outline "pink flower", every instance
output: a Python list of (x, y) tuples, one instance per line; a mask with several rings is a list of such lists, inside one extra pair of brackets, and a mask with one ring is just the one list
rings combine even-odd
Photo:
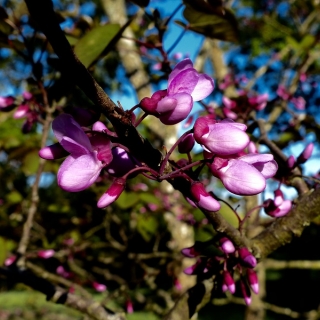
[(246, 130), (246, 125), (239, 123), (237, 123), (230, 119), (225, 119), (219, 122), (208, 117), (201, 117), (196, 120), (194, 127), (194, 137), (197, 142), (202, 145), (206, 150), (218, 155), (229, 155), (237, 153), (243, 150), (249, 144), (250, 140), (248, 136), (244, 131)]
[(272, 217), (277, 218), (284, 216), (291, 210), (292, 206), (292, 202), (289, 200), (284, 200), (284, 197), (282, 192), (280, 189), (276, 189), (274, 193), (275, 195), (274, 200), (269, 199), (265, 201), (265, 205), (264, 209), (266, 213), (267, 214)]
[(125, 187), (126, 180), (122, 178), (116, 178), (108, 190), (102, 195), (97, 204), (98, 207), (100, 208), (104, 208), (118, 199), (118, 198), (121, 194), (124, 191)]
[(103, 292), (107, 290), (107, 289), (106, 285), (96, 282), (93, 282), (92, 285), (94, 289), (98, 292)]
[(23, 118), (28, 116), (28, 115), (31, 111), (29, 106), (27, 105), (22, 105), (24, 104), (20, 105), (19, 105), (15, 111), (13, 115), (14, 120), (15, 119), (18, 119)]
[[(103, 167), (109, 164), (112, 160), (112, 156), (109, 139), (104, 133), (96, 133), (89, 138), (77, 122), (69, 114), (61, 114), (53, 121), (52, 126), (55, 135), (62, 147), (71, 154), (65, 160), (60, 167), (57, 175), (58, 185), (63, 189), (67, 191), (74, 192), (81, 191), (87, 188), (96, 181)], [(46, 151), (40, 151), (40, 157)]]
[(255, 109), (259, 111), (264, 109), (266, 107), (269, 96), (266, 92), (265, 94), (258, 95), (254, 97), (250, 97), (248, 100), (249, 104), (251, 104)]
[(38, 257), (45, 259), (46, 259), (50, 258), (54, 256), (55, 252), (53, 249), (48, 249), (50, 250), (42, 250), (38, 251)]
[(134, 312), (133, 304), (131, 300), (127, 300), (126, 305), (127, 313), (130, 314)]
[(205, 189), (202, 183), (200, 182), (197, 182), (193, 183), (190, 190), (191, 192), (192, 198), (191, 200), (200, 208), (210, 211), (216, 211), (220, 210), (220, 206), (219, 202), (214, 199)]
[(303, 97), (299, 96), (300, 97), (294, 97), (290, 99), (292, 100), (290, 100), (298, 110), (303, 110), (305, 109), (306, 101)]
[(12, 255), (11, 256), (6, 259), (5, 258), (4, 264), (5, 266), (9, 266), (11, 265), (16, 261), (17, 257), (18, 256)]
[(13, 97), (9, 96), (6, 97), (0, 96), (0, 111), (8, 111), (12, 110), (15, 99)]
[(208, 76), (204, 74), (199, 74), (193, 67), (193, 65), (190, 59), (185, 59), (177, 64), (171, 73), (168, 80), (168, 90), (160, 90), (154, 93), (151, 98), (143, 98), (140, 103), (140, 107), (147, 113), (155, 116), (159, 118), (161, 122), (167, 125), (171, 125), (176, 124), (187, 118), (191, 111), (194, 101), (198, 101), (203, 99), (209, 95), (213, 91), (214, 85), (213, 80)]
[(210, 167), (211, 170), (214, 176), (220, 178), (226, 189), (231, 192), (240, 195), (254, 195), (264, 191), (266, 184), (266, 179), (274, 176), (278, 168), (277, 164), (274, 160), (272, 154), (248, 154), (236, 159), (225, 159), (216, 157)]

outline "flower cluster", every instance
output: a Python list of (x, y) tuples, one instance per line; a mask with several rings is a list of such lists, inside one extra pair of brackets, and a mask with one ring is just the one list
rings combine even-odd
[[(255, 258), (246, 247), (236, 248), (228, 238), (222, 237), (216, 242), (212, 241), (204, 242), (196, 242), (194, 246), (186, 248), (181, 251), (184, 256), (191, 258), (198, 258), (195, 264), (185, 269), (184, 272), (189, 275), (198, 275), (204, 277), (209, 277), (214, 274), (217, 275), (216, 282), (219, 289), (224, 292), (228, 291), (233, 295), (236, 291), (236, 284), (234, 278), (237, 273), (239, 276), (239, 290), (248, 306), (251, 302), (251, 293), (250, 288), (256, 294), (258, 294), (259, 290), (258, 278), (256, 272), (252, 269), (256, 267), (257, 262)], [(215, 251), (215, 255), (211, 253)]]

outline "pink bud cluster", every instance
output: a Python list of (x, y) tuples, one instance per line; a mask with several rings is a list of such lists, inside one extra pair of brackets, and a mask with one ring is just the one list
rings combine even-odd
[[(250, 288), (257, 295), (259, 291), (259, 286), (257, 274), (253, 269), (257, 264), (256, 258), (252, 254), (246, 247), (236, 248), (230, 240), (226, 237), (221, 237), (216, 244), (212, 241), (206, 242), (196, 242), (194, 246), (186, 248), (181, 251), (184, 256), (197, 259), (195, 264), (185, 269), (184, 272), (189, 275), (207, 275), (216, 274), (220, 268), (219, 276), (217, 279), (221, 290), (224, 292), (228, 291), (233, 295), (236, 291), (236, 283), (233, 276), (238, 273), (240, 277), (239, 284), (239, 289), (247, 305), (251, 304), (251, 293)], [(219, 254), (216, 249), (212, 249), (213, 245), (221, 250)], [(217, 255), (213, 256), (211, 252), (217, 252)]]

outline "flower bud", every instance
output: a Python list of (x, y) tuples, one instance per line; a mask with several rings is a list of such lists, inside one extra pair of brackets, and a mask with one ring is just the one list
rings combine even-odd
[(314, 145), (313, 143), (309, 143), (304, 150), (299, 156), (297, 159), (297, 163), (302, 164), (306, 162), (311, 156), (313, 151)]
[(190, 133), (184, 137), (180, 142), (178, 145), (178, 149), (179, 153), (187, 153), (191, 152), (192, 149), (195, 143), (195, 141), (192, 133)]
[(249, 268), (247, 270), (247, 278), (250, 286), (252, 290), (255, 294), (258, 294), (259, 290), (259, 286), (257, 273), (253, 270)]
[(127, 300), (126, 305), (126, 309), (128, 314), (130, 314), (134, 312), (133, 304), (131, 300)]
[(108, 190), (102, 195), (97, 204), (98, 207), (100, 208), (104, 208), (115, 201), (121, 194), (124, 191), (125, 187), (126, 180), (121, 178), (118, 178), (117, 180), (116, 178)]
[(28, 105), (19, 105), (15, 111), (13, 115), (14, 120), (15, 119), (18, 119), (26, 117), (27, 115), (30, 111), (30, 109)]
[(222, 251), (227, 254), (232, 253), (235, 251), (235, 248), (233, 244), (228, 238), (224, 237), (219, 240), (219, 241)]
[(194, 258), (195, 257), (199, 256), (200, 254), (197, 250), (196, 252), (195, 246), (190, 247), (186, 248), (185, 248), (181, 250), (181, 253), (186, 257)]
[(55, 252), (53, 249), (48, 249), (50, 250), (42, 250), (38, 251), (37, 256), (38, 254), (38, 257), (45, 259), (46, 259), (50, 258), (54, 256)]
[(190, 190), (193, 197), (193, 201), (195, 202), (198, 207), (209, 211), (218, 211), (220, 208), (220, 204), (211, 196), (209, 194), (205, 189), (202, 183), (200, 182), (197, 182), (193, 183)]
[(290, 170), (292, 170), (296, 165), (296, 161), (293, 155), (290, 155), (287, 160), (287, 165)]
[(224, 270), (223, 273), (223, 284), (225, 284), (230, 292), (230, 293), (234, 294), (235, 292), (236, 286), (235, 288), (235, 283), (230, 273), (226, 270)]
[(251, 303), (251, 293), (249, 288), (246, 282), (242, 280), (240, 280), (240, 288), (246, 305), (250, 305)]
[(107, 288), (106, 285), (96, 282), (93, 282), (92, 285), (94, 289), (98, 292), (102, 292), (106, 291)]
[(254, 268), (257, 264), (256, 258), (254, 257), (246, 247), (241, 247), (243, 248), (239, 248), (238, 250), (240, 261), (240, 263), (246, 267), (250, 268)]
[(5, 266), (9, 266), (11, 265), (16, 261), (17, 257), (18, 256), (12, 255), (11, 256), (6, 259), (5, 258), (4, 264)]

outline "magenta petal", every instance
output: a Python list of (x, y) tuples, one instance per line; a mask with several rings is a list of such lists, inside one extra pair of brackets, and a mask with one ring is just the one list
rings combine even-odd
[(63, 189), (67, 191), (74, 192), (81, 191), (87, 188), (95, 182), (99, 175), (103, 165), (97, 158), (96, 153), (92, 153), (83, 155), (77, 158), (72, 157), (71, 155), (67, 157), (60, 167), (57, 176), (58, 181), (58, 185)]
[[(191, 111), (193, 105), (193, 101), (191, 96), (189, 94), (185, 93), (179, 93), (172, 96), (176, 99), (177, 103), (177, 104), (173, 111), (165, 114), (164, 115), (159, 117), (159, 118), (161, 122), (167, 125), (171, 125), (176, 124), (187, 118)], [(165, 100), (164, 98), (162, 101)]]
[(240, 195), (253, 195), (257, 194), (261, 192), (265, 189), (266, 184), (264, 176), (256, 169), (251, 165), (243, 161), (237, 160), (229, 160), (229, 164), (226, 170), (223, 167), (220, 171), (219, 177), (222, 181), (227, 190), (233, 193)]
[(171, 97), (166, 97), (159, 101), (157, 105), (156, 110), (160, 115), (166, 113), (167, 113), (175, 109), (177, 105), (178, 102), (174, 97), (170, 96)]
[(61, 141), (63, 137), (67, 136), (81, 145), (89, 151), (92, 151), (91, 145), (89, 139), (78, 123), (74, 120), (72, 116), (68, 114), (61, 114), (53, 121), (52, 126), (55, 135), (59, 142)]
[(191, 95), (198, 82), (199, 78), (199, 76), (196, 70), (194, 69), (188, 69), (179, 73), (172, 81), (168, 87), (167, 93), (169, 97), (170, 96), (171, 96), (178, 93), (187, 93)]
[(198, 203), (197, 203), (199, 207), (209, 211), (216, 211), (220, 210), (221, 207), (218, 201), (217, 201), (212, 197), (209, 194), (208, 196), (200, 195), (200, 199)]
[(15, 119), (19, 119), (27, 116), (27, 115), (30, 110), (29, 106), (27, 105), (20, 105), (15, 111), (13, 115), (14, 120)]
[(200, 74), (199, 77), (198, 81), (192, 93), (191, 94), (193, 98), (194, 101), (198, 101), (203, 99), (210, 95), (214, 88), (214, 83), (212, 79), (212, 78), (205, 74)]
[(92, 127), (92, 130), (95, 131), (99, 131), (103, 132), (102, 131), (107, 129), (107, 128), (104, 123), (100, 122), (102, 121), (98, 121), (94, 123)]
[(246, 133), (234, 126), (222, 123), (217, 123), (209, 127), (209, 133), (203, 136), (199, 141), (202, 144), (210, 151), (219, 155), (228, 155), (236, 153), (241, 151), (248, 145), (250, 141), (249, 137)]
[(47, 146), (39, 150), (39, 156), (44, 159), (49, 160), (57, 159), (62, 158), (70, 154), (59, 144), (61, 143), (57, 143), (49, 146)]
[(271, 154), (249, 154), (244, 156), (243, 156), (238, 160), (244, 161), (251, 164), (258, 170), (259, 170), (264, 177), (267, 178), (273, 177), (276, 173), (278, 169), (278, 166), (275, 160), (273, 160), (273, 155)]
[(178, 63), (172, 71), (169, 76), (168, 82), (168, 86), (170, 86), (170, 84), (175, 77), (184, 70), (188, 69), (193, 68), (193, 64), (191, 60), (188, 58), (187, 58)]
[(73, 140), (68, 137), (63, 137), (60, 142), (61, 146), (67, 151), (75, 157), (77, 157), (84, 154), (88, 154), (90, 151), (88, 150), (80, 144)]

